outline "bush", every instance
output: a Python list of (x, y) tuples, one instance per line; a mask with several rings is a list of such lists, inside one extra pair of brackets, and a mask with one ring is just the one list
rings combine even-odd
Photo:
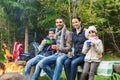
[(2, 52), (0, 52), (0, 62), (3, 62), (5, 60), (4, 57), (4, 53)]

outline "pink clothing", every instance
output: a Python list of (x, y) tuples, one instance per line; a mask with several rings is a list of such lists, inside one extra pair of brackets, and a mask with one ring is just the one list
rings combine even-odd
[(24, 49), (23, 45), (19, 42), (16, 41), (14, 44), (14, 46), (12, 58), (13, 60), (17, 60), (21, 58), (20, 57), (19, 55), (23, 53), (23, 49)]

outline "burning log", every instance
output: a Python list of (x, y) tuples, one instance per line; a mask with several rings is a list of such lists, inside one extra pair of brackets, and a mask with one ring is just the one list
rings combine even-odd
[(7, 73), (6, 73), (0, 76), (0, 80), (28, 80), (25, 78), (26, 77), (22, 75), (17, 72), (9, 72)]
[(13, 62), (8, 62), (4, 63), (5, 65), (5, 73), (10, 72), (17, 72), (21, 74), (23, 73), (24, 68), (25, 67), (17, 64), (19, 63)]
[(0, 74), (11, 72), (17, 72), (21, 74), (23, 74), (24, 68), (24, 67), (26, 63), (25, 61), (19, 61), (15, 62), (10, 62), (0, 63)]
[[(24, 67), (24, 65), (27, 63), (23, 61), (18, 61), (17, 63), (15, 62), (8, 62), (4, 63), (4, 64), (0, 62), (0, 80), (29, 80), (24, 76), (22, 75)], [(23, 63), (24, 63), (24, 64), (23, 65)]]

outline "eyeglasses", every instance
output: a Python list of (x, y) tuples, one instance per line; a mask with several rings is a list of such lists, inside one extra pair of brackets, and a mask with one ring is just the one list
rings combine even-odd
[(93, 33), (97, 33), (94, 31), (89, 31), (89, 34)]

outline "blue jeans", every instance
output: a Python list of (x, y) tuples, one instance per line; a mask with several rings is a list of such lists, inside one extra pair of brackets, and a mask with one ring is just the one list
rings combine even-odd
[(27, 62), (24, 70), (24, 74), (25, 76), (30, 75), (31, 68), (37, 64), (42, 58), (43, 60), (43, 57), (37, 56), (31, 59)]
[(62, 71), (63, 65), (65, 60), (68, 58), (66, 54), (62, 54), (64, 55), (58, 57), (56, 63), (55, 71), (54, 72), (53, 79), (51, 80), (60, 80), (60, 76)]
[[(41, 68), (45, 71), (50, 78), (54, 80), (59, 80), (61, 72), (62, 72), (62, 65), (65, 60), (66, 58), (67, 60), (67, 58), (66, 54), (61, 54), (63, 55), (58, 56), (60, 55), (53, 55), (45, 58), (40, 61), (37, 65), (34, 73), (32, 77), (32, 80), (37, 80), (38, 76), (39, 78), (38, 74), (40, 74), (39, 71)], [(52, 68), (50, 66), (51, 64), (55, 64), (56, 62), (56, 65), (54, 74), (53, 76)]]
[(76, 77), (77, 67), (79, 64), (84, 64), (84, 59), (85, 55), (83, 54), (79, 55), (81, 56), (74, 56), (71, 58), (67, 58), (69, 59), (65, 60), (64, 64), (65, 72), (67, 79), (68, 80), (75, 80)]

